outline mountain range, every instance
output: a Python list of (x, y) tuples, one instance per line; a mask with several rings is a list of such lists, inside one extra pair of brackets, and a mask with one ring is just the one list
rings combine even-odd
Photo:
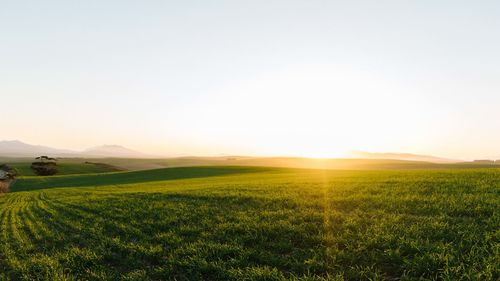
[[(94, 158), (155, 158), (155, 156), (150, 155), (137, 151), (118, 145), (106, 145), (98, 146), (79, 151), (55, 148), (44, 146), (28, 144), (18, 140), (13, 140), (9, 141), (0, 141), (0, 156), (7, 157), (34, 157), (42, 155), (48, 155), (52, 157), (71, 157)], [(404, 153), (375, 153), (360, 151), (354, 151), (349, 154), (349, 158), (362, 159), (387, 159), (413, 161), (419, 161), (437, 163), (456, 163), (462, 161), (458, 160), (437, 157), (433, 156)]]
[(73, 157), (96, 158), (104, 158), (108, 157), (119, 158), (150, 158), (153, 156), (118, 145), (105, 145), (93, 147), (82, 151), (78, 151), (54, 148), (45, 146), (27, 144), (18, 140), (13, 140), (11, 141), (0, 141), (0, 156), (9, 157), (34, 157), (42, 155), (48, 155), (52, 157)]

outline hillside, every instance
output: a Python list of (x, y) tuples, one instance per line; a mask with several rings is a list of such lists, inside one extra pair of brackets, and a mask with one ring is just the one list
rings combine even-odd
[(158, 169), (141, 171), (91, 174), (88, 175), (84, 173), (68, 176), (36, 177), (29, 177), (18, 180), (11, 189), (12, 192), (21, 191), (62, 187), (104, 186), (109, 185), (114, 185), (138, 183), (149, 183), (153, 182), (189, 178), (203, 178), (233, 174), (252, 173), (270, 171), (273, 169), (256, 167), (191, 167), (187, 168), (178, 168)]
[(418, 161), (411, 161), (388, 159), (319, 159), (303, 158), (281, 157), (251, 157), (227, 156), (225, 157), (186, 157), (159, 159), (102, 159), (96, 160), (129, 170), (139, 170), (156, 169), (170, 167), (211, 166), (254, 166), (275, 167), (294, 168), (317, 169), (348, 170), (420, 170), (443, 169), (482, 168), (489, 168), (500, 167), (500, 163), (497, 165), (486, 165), (468, 162), (458, 163), (434, 163)]
[(0, 196), (0, 258), (0, 279), (14, 280), (345, 280), (496, 280), (499, 275), (498, 244), (500, 169), (481, 169), (422, 171), (342, 171), (232, 167), (196, 167), (104, 174), (59, 176), (50, 178), (30, 177), (18, 179), (11, 193)]
[(417, 161), (433, 163), (458, 163), (463, 161), (432, 156), (426, 155), (421, 155), (406, 153), (376, 153), (360, 151), (351, 152), (350, 156), (354, 158), (365, 159), (392, 159), (410, 161)]
[[(101, 163), (85, 162), (70, 162), (60, 161), (57, 163), (58, 171), (58, 175), (84, 174), (97, 173), (105, 173), (110, 172), (123, 171), (123, 169), (106, 164)], [(9, 162), (9, 166), (13, 168), (18, 172), (18, 176), (35, 176), (34, 172), (30, 167), (32, 162)]]

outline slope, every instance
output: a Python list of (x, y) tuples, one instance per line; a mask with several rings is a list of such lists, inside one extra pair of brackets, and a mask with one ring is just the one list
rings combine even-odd
[[(52, 188), (10, 193), (0, 197), (0, 279), (14, 280), (325, 280), (498, 280), (500, 264), (498, 249), (498, 215), (500, 173), (498, 169), (438, 171), (336, 171), (218, 167), (211, 169), (197, 167), (168, 170), (101, 175), (63, 176), (49, 179), (47, 186), (75, 184), (81, 187)], [(43, 184), (41, 178), (31, 184)], [(100, 185), (102, 179), (110, 185)]]

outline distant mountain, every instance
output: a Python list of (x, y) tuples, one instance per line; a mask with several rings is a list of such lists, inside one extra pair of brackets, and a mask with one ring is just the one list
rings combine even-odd
[(419, 161), (435, 163), (454, 163), (463, 162), (463, 161), (444, 158), (426, 155), (422, 155), (406, 153), (375, 153), (360, 151), (352, 151), (349, 156), (354, 158), (369, 159), (389, 159), (398, 160), (415, 161)]
[[(54, 157), (71, 157), (94, 158), (154, 158), (154, 156), (146, 154), (118, 145), (104, 145), (91, 148), (81, 151), (68, 150), (55, 148), (44, 146), (27, 144), (18, 140), (0, 141), (0, 156), (9, 157), (34, 157), (42, 155), (48, 155)], [(404, 153), (375, 153), (360, 151), (355, 151), (350, 153), (349, 158), (368, 159), (388, 159), (395, 160), (418, 161), (437, 163), (456, 163), (464, 161), (442, 158), (433, 156)], [(225, 156), (221, 158), (236, 159), (242, 157)], [(496, 159), (500, 160), (500, 156)]]
[(0, 141), (0, 156), (19, 157), (33, 157), (47, 154), (56, 156), (60, 157), (60, 156), (73, 154), (78, 153), (70, 150), (58, 149), (44, 146), (34, 145), (27, 144), (17, 140), (10, 141)]
[(137, 151), (126, 148), (122, 146), (116, 145), (103, 145), (101, 146), (94, 147), (83, 151), (82, 154), (91, 157), (107, 157), (128, 158), (149, 158), (152, 156)]
[(0, 141), (0, 156), (9, 157), (34, 157), (42, 155), (48, 155), (54, 157), (76, 157), (93, 158), (104, 157), (127, 158), (151, 158), (152, 156), (117, 145), (106, 145), (90, 148), (83, 151), (79, 151), (60, 149), (44, 146), (28, 144), (17, 140), (11, 141)]

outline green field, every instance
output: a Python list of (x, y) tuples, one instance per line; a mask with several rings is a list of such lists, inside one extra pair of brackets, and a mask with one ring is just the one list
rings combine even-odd
[[(109, 172), (118, 171), (121, 170), (113, 166), (107, 164), (97, 163), (73, 162), (57, 162), (58, 174), (63, 175), (79, 174), (102, 173)], [(33, 171), (30, 167), (31, 166), (31, 162), (22, 161), (24, 162), (14, 162), (9, 164), (9, 166), (16, 170), (20, 176), (33, 176), (35, 175)]]
[[(388, 159), (322, 159), (287, 157), (248, 157), (229, 156), (225, 157), (186, 157), (159, 159), (138, 159), (108, 158), (94, 159), (93, 161), (104, 163), (127, 170), (141, 170), (174, 167), (213, 166), (247, 166), (270, 167), (299, 168), (331, 169), (340, 170), (377, 170), (402, 169), (406, 170), (415, 169), (421, 170), (446, 169), (493, 168), (500, 168), (500, 164), (483, 164), (470, 162), (456, 163), (435, 163), (419, 161), (415, 161)], [(66, 158), (65, 161), (70, 161), (81, 162), (83, 159), (77, 159)]]
[(500, 169), (466, 169), (419, 171), (347, 171), (249, 167), (192, 167), (103, 174), (75, 175), (49, 177), (24, 177), (19, 179), (8, 194), (0, 195), (0, 279), (13, 280), (368, 280), (499, 280), (500, 274)]

